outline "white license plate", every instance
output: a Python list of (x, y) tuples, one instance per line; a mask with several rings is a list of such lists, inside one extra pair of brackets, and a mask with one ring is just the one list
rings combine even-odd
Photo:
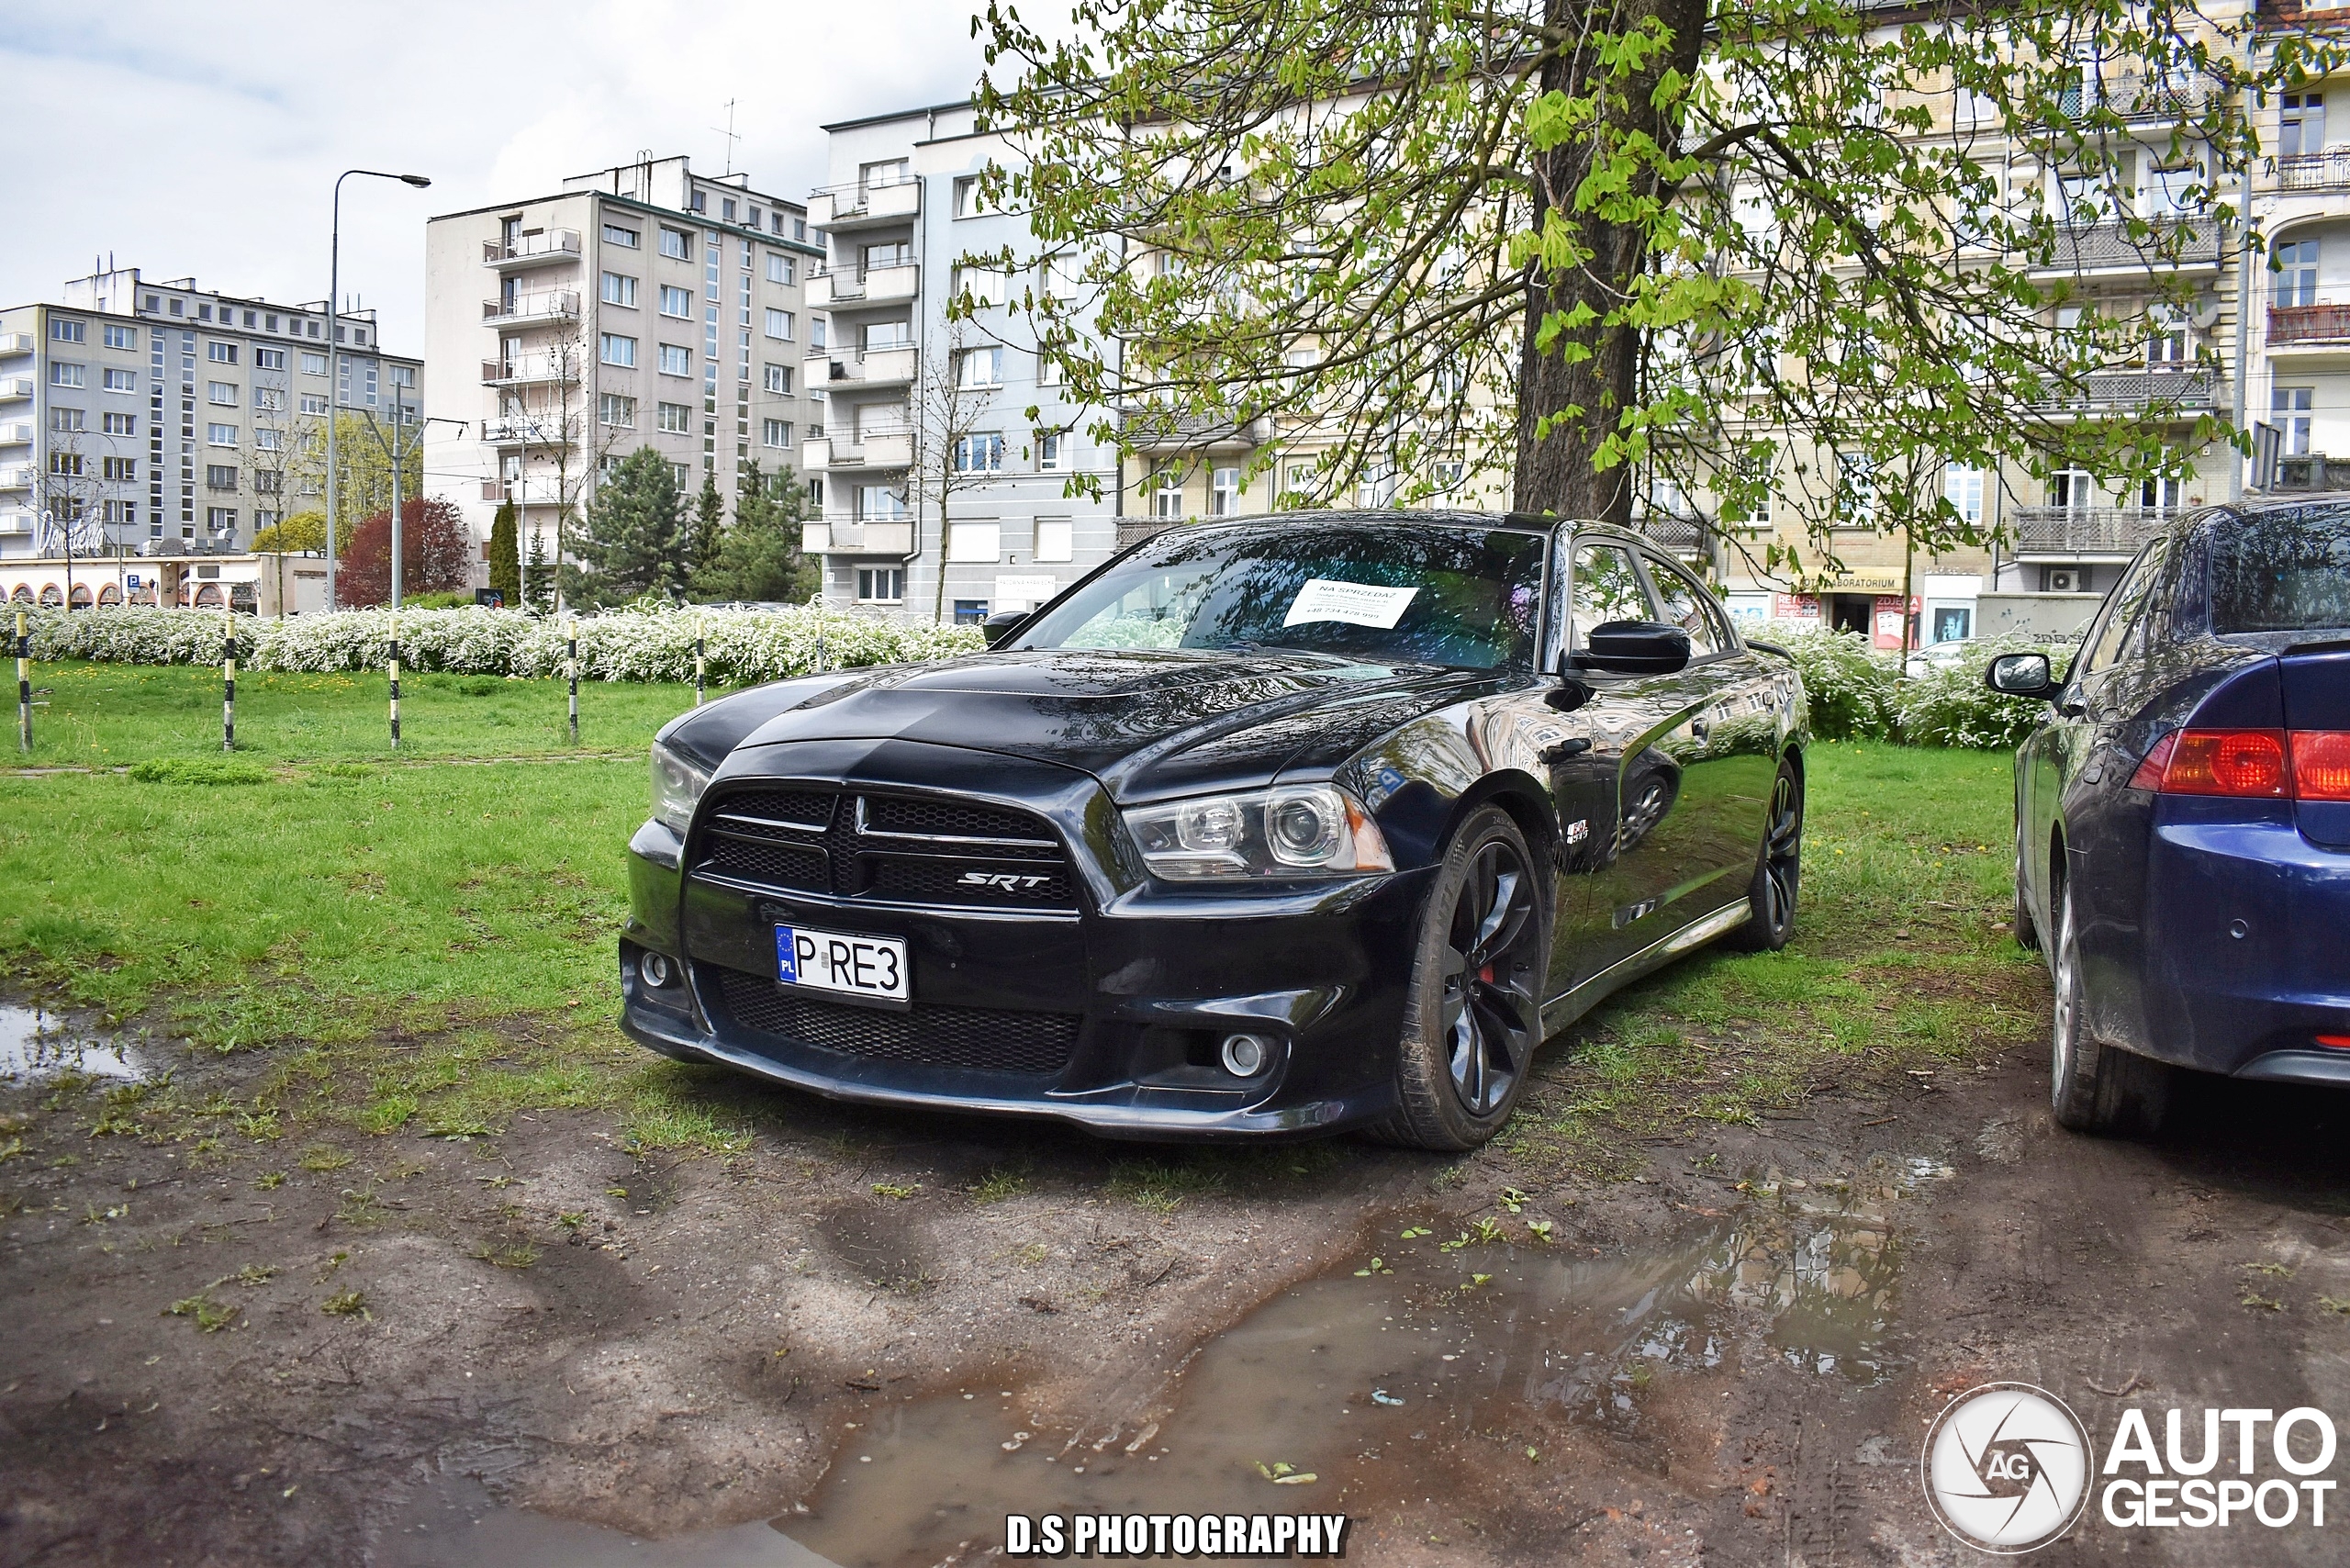
[(911, 1002), (910, 973), (905, 943), (900, 939), (778, 925), (776, 938), (779, 982), (884, 1002)]

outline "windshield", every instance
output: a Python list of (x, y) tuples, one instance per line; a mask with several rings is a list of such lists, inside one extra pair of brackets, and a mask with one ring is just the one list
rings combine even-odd
[(1434, 665), (1481, 669), (1532, 663), (1546, 538), (1537, 533), (1472, 526), (1300, 522), (1243, 531), (1170, 529), (1056, 606), (1012, 645), (1023, 648), (1297, 649), (1368, 663)]
[(2212, 533), (2209, 546), (2209, 586), (2211, 631), (2217, 634), (2350, 628), (2350, 508), (2334, 507), (2298, 509), (2226, 520)]

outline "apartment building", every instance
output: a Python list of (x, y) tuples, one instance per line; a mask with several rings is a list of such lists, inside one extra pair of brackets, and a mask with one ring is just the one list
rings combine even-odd
[(193, 277), (150, 283), (136, 268), (106, 271), (65, 284), (59, 301), (0, 310), (0, 557), (235, 553), (287, 513), (323, 504), (314, 492), (324, 469), (315, 452), (330, 406), (417, 418), (424, 388), (420, 360), (384, 351), (372, 309), (340, 313), (340, 388), (331, 378), (325, 301), (286, 307), (199, 288)]
[[(2253, 208), (2268, 245), (2266, 264), (2248, 269), (2257, 331), (2249, 359), (2248, 411), (2257, 437), (2253, 483), (2265, 490), (2350, 489), (2350, 68), (2277, 95), (2261, 125), (2263, 142), (2274, 154), (2255, 171)], [(2300, 29), (2350, 34), (2350, 7), (2308, 7), (2269, 0), (2258, 12), (2263, 36)]]
[[(968, 103), (926, 107), (829, 125), (829, 185), (812, 195), (809, 218), (825, 242), (825, 263), (808, 286), (807, 383), (813, 397), (802, 467), (822, 496), (822, 517), (805, 530), (805, 550), (822, 559), (826, 600), (868, 610), (968, 622), (1042, 602), (1116, 549), (1117, 454), (1091, 441), (1085, 415), (1046, 374), (1013, 299), (1041, 278), (962, 269), (959, 259), (1028, 246), (1025, 218), (987, 210), (979, 198), (979, 175), (1013, 155), (999, 137), (979, 133)], [(971, 319), (949, 322), (948, 301), (967, 292), (979, 304)], [(1070, 480), (1089, 476), (1102, 482), (1103, 500), (1069, 496)]]
[(599, 478), (643, 446), (659, 450), (689, 496), (712, 478), (731, 510), (744, 469), (754, 461), (769, 476), (795, 463), (806, 421), (807, 274), (822, 259), (803, 205), (754, 190), (746, 174), (698, 174), (686, 157), (650, 158), (565, 179), (557, 192), (436, 217), (427, 224), (427, 353), (442, 365), (427, 411), (442, 420), (427, 448), (428, 489), (458, 506), (485, 542), (499, 504), (514, 501), (526, 560), (535, 539), (549, 563), (557, 557), (557, 516), (577, 520)]

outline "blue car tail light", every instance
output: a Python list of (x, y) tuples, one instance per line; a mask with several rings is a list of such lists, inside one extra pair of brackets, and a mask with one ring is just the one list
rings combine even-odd
[(2350, 731), (2188, 728), (2165, 736), (2146, 756), (2131, 781), (2131, 787), (2170, 794), (2350, 802)]

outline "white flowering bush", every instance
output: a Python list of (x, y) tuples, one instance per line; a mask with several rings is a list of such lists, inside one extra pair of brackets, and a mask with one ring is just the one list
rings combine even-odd
[(1826, 739), (1886, 738), (1893, 721), (1893, 692), (1899, 679), (1897, 666), (1874, 652), (1867, 638), (1857, 633), (1825, 630), (1785, 633), (1774, 626), (1766, 640), (1786, 649), (1800, 673), (1808, 704), (1812, 733)]
[[(402, 610), (396, 620), (402, 664), (408, 670), (547, 678), (565, 674), (569, 633), (576, 629), (581, 678), (614, 681), (690, 680), (697, 635), (705, 639), (709, 679), (718, 685), (746, 685), (815, 670), (945, 658), (978, 651), (985, 644), (977, 628), (894, 622), (805, 606), (771, 612), (639, 607), (559, 622), (516, 610), (474, 607)], [(217, 612), (129, 607), (37, 612), (30, 618), (31, 656), (45, 661), (73, 659), (137, 664), (214, 664), (221, 657), (228, 627)], [(391, 610), (374, 609), (273, 620), (234, 616), (239, 659), (252, 669), (319, 672), (381, 667), (388, 658), (395, 622)]]
[(2019, 744), (2047, 708), (2044, 700), (2016, 698), (1990, 690), (1984, 683), (1984, 675), (1993, 657), (2009, 653), (2038, 652), (2049, 655), (2052, 670), (2061, 677), (2077, 649), (2011, 635), (1970, 645), (1964, 657), (1898, 683), (1892, 699), (1897, 736), (1908, 744), (1985, 749), (2009, 749)]

